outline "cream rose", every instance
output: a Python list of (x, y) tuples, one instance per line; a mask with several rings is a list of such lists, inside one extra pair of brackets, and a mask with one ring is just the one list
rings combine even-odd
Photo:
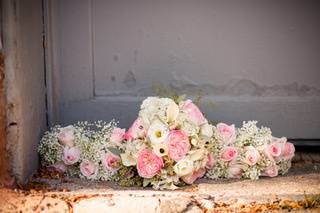
[(257, 150), (252, 146), (250, 146), (245, 148), (246, 149), (244, 162), (249, 165), (252, 166), (256, 164), (259, 160), (260, 159), (260, 155), (258, 151), (259, 150)]
[(211, 138), (213, 135), (213, 129), (212, 125), (211, 125), (207, 123), (205, 124), (203, 124), (200, 129), (200, 135), (205, 136), (203, 137)]
[(173, 168), (175, 173), (180, 177), (187, 175), (192, 173), (194, 169), (193, 166), (194, 168), (193, 163), (194, 162), (188, 159), (184, 158), (184, 159), (179, 160), (174, 166)]
[(221, 138), (223, 143), (227, 145), (229, 145), (233, 143), (235, 141), (236, 137), (236, 130), (234, 125), (228, 125), (224, 123), (220, 123), (218, 124), (217, 125), (217, 129), (218, 133)]
[(58, 140), (61, 144), (69, 147), (73, 147), (74, 145), (74, 127), (71, 125), (68, 126), (60, 129), (60, 131), (57, 136)]

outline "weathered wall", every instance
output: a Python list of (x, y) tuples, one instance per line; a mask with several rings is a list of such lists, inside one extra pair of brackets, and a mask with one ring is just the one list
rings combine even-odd
[(320, 84), (320, 1), (312, 1), (287, 0), (253, 1), (173, 0), (154, 1), (142, 0), (131, 1), (103, 0), (48, 0), (48, 18), (50, 42), (48, 66), (50, 82), (52, 82), (50, 99), (51, 109), (50, 114), (52, 123), (67, 123), (85, 119), (91, 120), (100, 119), (108, 120), (113, 117), (120, 120), (120, 126), (128, 127), (135, 117), (141, 100), (146, 96), (154, 94), (152, 87), (155, 82), (174, 88), (181, 93), (195, 94), (200, 88), (208, 101), (213, 101), (215, 107), (201, 106), (209, 119), (223, 121), (240, 125), (242, 120), (257, 119), (264, 125), (270, 126), (278, 136), (283, 135), (293, 138), (320, 138)]
[(19, 182), (23, 182), (37, 168), (38, 164), (37, 145), (41, 135), (46, 127), (45, 87), (44, 74), (43, 50), (42, 45), (42, 0), (36, 0), (26, 1), (20, 0), (2, 0), (2, 6), (3, 34), (5, 61), (6, 87), (8, 108), (7, 115), (8, 143), (8, 147), (10, 155), (10, 162), (15, 176)]

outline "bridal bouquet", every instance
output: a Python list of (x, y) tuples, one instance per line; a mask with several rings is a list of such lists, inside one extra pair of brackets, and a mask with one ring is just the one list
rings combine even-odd
[(212, 168), (212, 156), (209, 152), (208, 146), (213, 137), (213, 128), (208, 122), (196, 105), (189, 100), (176, 102), (171, 99), (167, 98), (149, 97), (142, 103), (138, 117), (130, 128), (125, 134), (122, 146), (120, 148), (124, 152), (120, 154), (123, 166), (131, 168), (134, 173), (143, 179), (143, 185), (146, 186), (150, 184), (157, 189), (173, 189), (180, 185), (186, 184), (191, 184), (198, 178), (203, 177), (207, 169)]
[(38, 149), (41, 159), (42, 165), (66, 174), (71, 177), (77, 177), (86, 178), (92, 180), (113, 180), (117, 179), (115, 166), (119, 162), (114, 160), (111, 150), (116, 139), (114, 132), (117, 132), (116, 124), (113, 120), (109, 123), (101, 121), (93, 123), (83, 122), (79, 122), (74, 125), (66, 126), (68, 127), (54, 126), (50, 131), (46, 132), (40, 142)]
[(265, 127), (259, 128), (257, 126), (257, 121), (251, 121), (247, 122), (244, 122), (242, 127), (237, 129), (234, 125), (228, 125), (220, 122), (214, 129), (213, 140), (213, 146), (211, 150), (214, 160), (214, 167), (207, 173), (207, 177), (214, 179), (223, 178), (244, 178), (257, 179), (261, 176), (275, 177), (279, 174), (285, 174), (289, 169), (291, 165), (291, 160), (294, 155), (295, 149), (293, 144), (288, 142), (285, 137), (279, 138), (273, 137), (270, 129)]
[(191, 184), (199, 178), (205, 176), (212, 179), (227, 178), (244, 178), (257, 179), (261, 176), (275, 177), (279, 174), (284, 174), (289, 170), (295, 150), (294, 145), (288, 142), (286, 138), (279, 138), (273, 137), (270, 129), (265, 127), (258, 128), (256, 121), (244, 122), (241, 128), (237, 128), (233, 125), (220, 123), (215, 126), (211, 125), (197, 106), (190, 100), (185, 100), (179, 97), (175, 100), (169, 98), (149, 97), (143, 101), (137, 118), (128, 130), (116, 127), (116, 122), (112, 121), (108, 123), (101, 121), (93, 123), (81, 122), (65, 127), (55, 126), (42, 137), (38, 149), (43, 166), (54, 169), (71, 177), (77, 177), (95, 180), (117, 181), (122, 186), (152, 186), (156, 189), (173, 189), (186, 184)]

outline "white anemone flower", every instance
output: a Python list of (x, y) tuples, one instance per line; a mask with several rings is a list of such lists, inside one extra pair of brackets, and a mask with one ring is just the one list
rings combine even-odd
[(152, 123), (149, 128), (148, 132), (148, 136), (152, 144), (158, 144), (163, 142), (166, 140), (169, 133), (169, 129), (168, 128), (165, 124), (158, 120), (157, 120), (153, 122)]
[(166, 156), (168, 153), (168, 148), (167, 144), (163, 143), (161, 143), (153, 145), (153, 150), (156, 155), (160, 157)]

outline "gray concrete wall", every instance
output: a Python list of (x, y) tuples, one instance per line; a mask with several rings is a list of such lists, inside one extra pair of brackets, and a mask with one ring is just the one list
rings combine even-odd
[(209, 119), (223, 121), (240, 125), (242, 120), (257, 119), (263, 125), (270, 126), (278, 136), (284, 135), (293, 138), (320, 138), (320, 84), (320, 1), (278, 0), (267, 1), (169, 0), (158, 1), (140, 0), (133, 1), (103, 0), (48, 0), (48, 33), (51, 45), (48, 52), (48, 82), (53, 82), (50, 88), (50, 122), (67, 124), (79, 120), (109, 119), (114, 118), (119, 119), (121, 126), (128, 127), (137, 115), (137, 111), (141, 100), (148, 95), (154, 95), (153, 84), (161, 84), (191, 96), (201, 90), (205, 97), (205, 103), (213, 102), (215, 107), (209, 107), (206, 103), (201, 106)]
[(24, 182), (37, 168), (38, 164), (37, 145), (42, 134), (46, 127), (45, 87), (44, 74), (44, 58), (42, 44), (42, 0), (25, 1), (21, 0), (3, 0), (2, 5), (3, 11), (2, 15), (3, 25), (5, 64), (7, 103), (8, 113), (7, 117), (8, 139), (8, 147), (10, 154), (10, 163), (12, 164), (13, 172), (19, 182)]

